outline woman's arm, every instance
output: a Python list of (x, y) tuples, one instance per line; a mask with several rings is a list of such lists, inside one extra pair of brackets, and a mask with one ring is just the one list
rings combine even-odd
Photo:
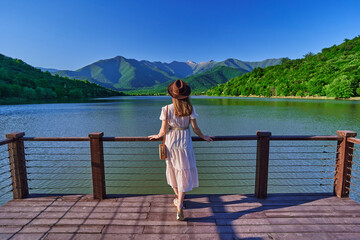
[(166, 130), (166, 121), (164, 120), (163, 119), (162, 123), (159, 133), (156, 135), (152, 135), (147, 137), (151, 140), (156, 139), (157, 139), (161, 138), (164, 134), (165, 136)]
[(213, 139), (211, 139), (215, 137), (212, 137), (211, 137), (203, 134), (197, 124), (196, 119), (191, 119), (191, 125), (193, 129), (193, 130), (198, 136), (206, 141), (211, 142), (209, 141), (213, 141)]

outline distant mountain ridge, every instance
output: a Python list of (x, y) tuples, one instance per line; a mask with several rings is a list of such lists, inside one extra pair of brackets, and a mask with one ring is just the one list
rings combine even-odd
[[(248, 72), (247, 71), (225, 66), (218, 66), (208, 71), (198, 74), (183, 78), (183, 80), (190, 85), (193, 94), (203, 94), (210, 88), (219, 84), (225, 83), (231, 79), (235, 77), (240, 76)], [(173, 81), (171, 80), (158, 85), (151, 87), (147, 88), (143, 88), (136, 90), (128, 91), (129, 94), (138, 95), (163, 95), (167, 93), (167, 89), (168, 85)]]
[(36, 67), (36, 68), (41, 70), (42, 72), (46, 72), (46, 71), (50, 73), (54, 73), (60, 71), (59, 69), (47, 68), (40, 67)]
[(137, 90), (137, 89), (153, 87), (178, 78), (183, 78), (208, 71), (219, 66), (225, 66), (235, 68), (243, 72), (249, 72), (258, 67), (265, 67), (280, 64), (281, 59), (269, 59), (257, 62), (248, 62), (230, 58), (220, 62), (212, 61), (196, 63), (192, 61), (183, 62), (175, 61), (168, 63), (160, 62), (158, 61), (152, 62), (144, 60), (139, 61), (135, 59), (128, 59), (122, 56), (118, 56), (113, 58), (98, 61), (88, 65), (75, 71), (70, 71), (66, 70), (55, 72), (57, 74), (61, 76), (83, 80), (96, 83), (107, 88), (118, 90)]

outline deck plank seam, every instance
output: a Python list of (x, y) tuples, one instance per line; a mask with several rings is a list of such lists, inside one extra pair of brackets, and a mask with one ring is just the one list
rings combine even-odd
[(10, 236), (9, 239), (12, 239), (15, 235), (19, 233), (27, 226), (39, 216), (57, 200), (60, 197), (56, 197), (56, 199), (55, 197), (51, 203), (50, 201), (50, 204), (48, 206), (44, 207), (44, 209), (39, 212), (35, 217), (31, 218), (29, 222), (28, 222), (24, 225), (17, 231)]
[[(76, 199), (77, 200), (73, 202), (72, 206), (69, 207), (63, 214), (63, 215), (58, 218), (57, 217), (57, 221), (49, 226), (49, 229), (45, 232), (41, 238), (41, 239), (45, 239), (46, 237), (50, 232), (56, 225), (69, 211), (76, 203), (80, 201), (81, 197), (79, 197)], [(60, 198), (56, 198), (54, 202), (55, 202), (59, 199), (62, 199)]]

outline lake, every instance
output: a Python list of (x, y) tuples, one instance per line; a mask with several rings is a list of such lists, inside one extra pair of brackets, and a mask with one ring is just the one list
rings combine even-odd
[[(360, 102), (340, 100), (322, 100), (210, 97), (192, 97), (192, 102), (199, 116), (197, 122), (203, 133), (214, 136), (235, 135), (253, 135), (259, 130), (269, 130), (274, 135), (336, 135), (336, 130), (349, 130), (359, 132)], [(146, 136), (158, 133), (161, 123), (159, 117), (162, 106), (171, 103), (171, 97), (117, 97), (98, 99), (83, 103), (63, 103), (8, 105), (0, 105), (0, 134), (4, 140), (6, 133), (25, 131), (26, 137), (87, 137), (90, 132), (104, 132), (104, 136)], [(30, 191), (32, 193), (91, 193), (91, 177), (89, 147), (89, 142), (25, 142)], [(332, 181), (336, 149), (335, 142), (271, 142), (269, 192), (313, 192), (332, 191)], [(256, 145), (256, 141), (230, 142), (194, 142), (201, 187), (196, 189), (190, 193), (253, 193)], [(165, 162), (158, 160), (157, 149), (158, 142), (136, 143), (114, 143), (104, 142), (107, 185), (107, 193), (171, 193), (166, 183), (164, 171)], [(0, 196), (8, 190), (10, 181), (8, 173), (3, 173), (7, 168), (6, 146), (0, 147)], [(7, 193), (0, 199), (3, 203), (11, 194)], [(284, 179), (278, 179), (280, 172)], [(294, 169), (299, 173), (291, 173)]]

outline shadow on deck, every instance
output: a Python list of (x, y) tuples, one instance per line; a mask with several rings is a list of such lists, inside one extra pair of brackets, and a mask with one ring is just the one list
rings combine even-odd
[(176, 210), (172, 203), (174, 195), (108, 195), (107, 199), (94, 201), (91, 195), (31, 195), (27, 198), (19, 200), (13, 200), (0, 207), (0, 239), (7, 239), (162, 239), (328, 239), (360, 239), (360, 204), (348, 198), (338, 198), (330, 194), (269, 194), (267, 199), (259, 199), (251, 195), (186, 195), (185, 212), (186, 221), (180, 222), (175, 220)]

